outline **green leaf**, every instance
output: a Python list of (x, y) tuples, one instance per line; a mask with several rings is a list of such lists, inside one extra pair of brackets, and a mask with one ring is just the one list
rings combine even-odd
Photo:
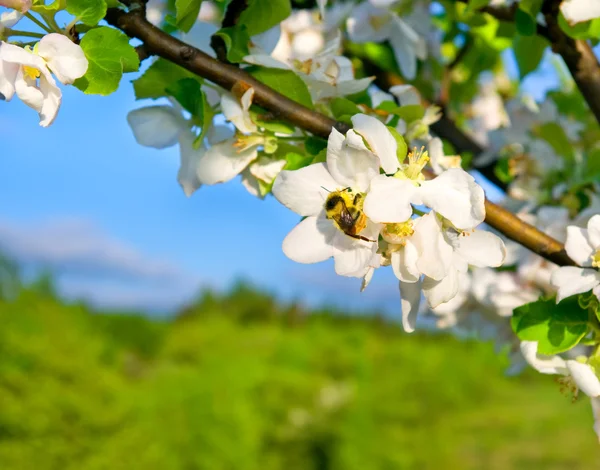
[(45, 0), (34, 0), (33, 5), (31, 9), (33, 12), (38, 13), (42, 15), (52, 15), (56, 14), (60, 10), (65, 9), (65, 0), (55, 0), (51, 3), (47, 5), (45, 4)]
[(317, 155), (323, 150), (327, 148), (327, 140), (318, 137), (312, 136), (306, 137), (305, 144), (306, 151), (312, 155)]
[(160, 98), (168, 95), (166, 88), (184, 78), (193, 78), (201, 83), (200, 78), (181, 67), (165, 59), (159, 58), (148, 68), (144, 74), (133, 82), (136, 99), (145, 99), (149, 98), (154, 99)]
[(540, 11), (544, 0), (521, 0), (519, 3), (519, 9), (528, 14), (535, 19)]
[(189, 31), (197, 21), (202, 1), (203, 0), (175, 0), (176, 24), (179, 29), (185, 32)]
[(88, 60), (88, 69), (84, 76), (75, 81), (74, 85), (85, 93), (90, 94), (108, 95), (117, 89), (124, 71), (138, 70), (139, 66), (139, 58), (133, 46), (129, 45), (129, 38), (119, 30), (104, 26), (92, 30), (85, 34), (80, 44)]
[(526, 36), (518, 35), (515, 37), (513, 47), (515, 56), (519, 69), (520, 78), (521, 80), (537, 68), (543, 56), (544, 52), (548, 45), (548, 42), (544, 39), (538, 36)]
[(386, 126), (391, 133), (395, 139), (397, 143), (397, 156), (400, 163), (404, 161), (407, 155), (408, 151), (408, 147), (403, 137), (394, 127)]
[(511, 321), (512, 328), (520, 339), (526, 341), (538, 341), (538, 350), (540, 354), (553, 355), (566, 351), (576, 346), (586, 333), (588, 329), (588, 312), (580, 307), (577, 296), (572, 296), (556, 304), (554, 299), (540, 300), (524, 305), (515, 309)]
[(348, 120), (353, 116), (362, 112), (358, 106), (352, 101), (346, 98), (337, 97), (332, 99), (330, 103), (332, 113), (337, 120), (344, 118)]
[(479, 9), (489, 4), (491, 0), (469, 0), (467, 10), (472, 11), (478, 10)]
[(286, 134), (293, 134), (296, 128), (292, 125), (284, 121), (271, 119), (269, 112), (259, 106), (253, 105), (250, 110), (250, 115), (253, 122), (258, 126), (268, 131)]
[(517, 8), (515, 16), (515, 20), (516, 26), (518, 33), (524, 36), (531, 36), (536, 34), (537, 30), (537, 25), (535, 17), (530, 16), (528, 13), (519, 8)]
[(591, 39), (598, 39), (600, 36), (600, 18), (597, 18), (590, 21), (578, 23), (571, 26), (567, 21), (561, 12), (558, 17), (558, 23), (560, 28), (569, 36), (575, 39), (580, 39), (584, 40)]
[(205, 94), (201, 88), (201, 83), (194, 78), (183, 78), (167, 88), (166, 92), (178, 101), (179, 104), (193, 116), (194, 123), (202, 129), (200, 134), (195, 138), (195, 144), (202, 142), (205, 135), (212, 122), (215, 112), (209, 104)]
[(255, 78), (263, 83), (289, 98), (311, 109), (313, 108), (312, 100), (306, 84), (293, 72), (289, 70), (285, 70), (270, 68), (258, 67), (254, 67), (248, 70)]
[(314, 155), (302, 155), (298, 153), (289, 153), (285, 156), (286, 164), (283, 169), (286, 170), (295, 170), (303, 168), (311, 164), (313, 161)]
[(497, 163), (494, 168), (494, 173), (502, 183), (509, 184), (515, 177), (511, 174), (510, 167), (510, 158), (501, 158)]
[(248, 0), (248, 5), (241, 14), (237, 24), (246, 26), (249, 35), (252, 36), (263, 32), (282, 22), (291, 14), (291, 0)]
[(83, 23), (90, 26), (97, 25), (100, 20), (106, 15), (107, 5), (105, 0), (66, 0), (66, 11), (80, 20)]
[(214, 34), (222, 38), (225, 44), (227, 52), (226, 56), (230, 63), (239, 63), (243, 61), (243, 58), (249, 54), (248, 44), (250, 43), (250, 37), (245, 25), (236, 25), (238, 26), (223, 28)]
[(574, 159), (574, 152), (573, 147), (562, 127), (558, 124), (554, 122), (549, 122), (538, 126), (535, 130), (535, 135), (549, 143), (557, 154), (572, 160)]

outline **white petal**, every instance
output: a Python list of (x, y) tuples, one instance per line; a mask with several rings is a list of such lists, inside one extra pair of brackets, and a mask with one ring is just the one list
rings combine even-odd
[(380, 9), (375, 7), (368, 2), (363, 2), (353, 9), (352, 14), (347, 21), (347, 30), (351, 41), (359, 43), (370, 42), (380, 42), (389, 38), (392, 33), (392, 15), (384, 9)]
[(567, 236), (565, 244), (565, 248), (569, 257), (579, 265), (582, 266), (591, 266), (591, 257), (595, 252), (594, 248), (590, 245), (588, 238), (588, 231), (589, 230), (574, 226), (567, 226)]
[(447, 243), (442, 234), (441, 223), (434, 212), (430, 212), (417, 220), (414, 226), (414, 232), (412, 240), (416, 247), (419, 254), (419, 259), (417, 262), (417, 266), (420, 272), (435, 280), (440, 280), (444, 278), (448, 272), (452, 262), (453, 250), (452, 246)]
[(566, 365), (569, 372), (578, 388), (590, 397), (596, 397), (600, 396), (600, 382), (593, 370), (589, 365), (573, 360), (567, 360)]
[(600, 3), (596, 0), (565, 0), (561, 3), (560, 8), (567, 21), (572, 25), (581, 22), (587, 21), (595, 18), (600, 17)]
[(406, 23), (398, 18), (396, 18), (394, 32), (390, 38), (390, 44), (393, 50), (395, 58), (400, 69), (405, 78), (412, 80), (416, 77), (417, 63), (417, 59), (415, 47), (415, 43), (408, 39), (406, 35), (407, 33), (414, 32)]
[(458, 294), (460, 285), (459, 284), (460, 279), (458, 271), (452, 267), (451, 267), (447, 275), (440, 280), (435, 280), (429, 277), (425, 277), (423, 281), (423, 292), (427, 300), (430, 307), (434, 308), (453, 299)]
[(416, 204), (420, 204), (420, 200), (418, 196), (418, 188), (413, 185), (412, 182), (382, 175), (379, 175), (371, 180), (370, 187), (364, 202), (364, 211), (367, 216), (375, 222), (382, 223), (398, 223), (407, 221), (412, 215), (412, 208), (411, 203)]
[(17, 95), (26, 105), (39, 112), (41, 112), (44, 98), (43, 94), (40, 89), (36, 86), (35, 81), (24, 76), (22, 68), (18, 68), (17, 74), (14, 85), (15, 85), (15, 91)]
[(333, 256), (333, 250), (332, 239), (337, 231), (330, 220), (327, 220), (322, 213), (320, 216), (310, 216), (301, 221), (286, 237), (283, 242), (282, 248), (285, 255), (292, 260), (300, 263), (309, 264), (320, 262), (325, 260)]
[(379, 159), (384, 172), (389, 174), (394, 173), (399, 169), (399, 162), (397, 156), (397, 142), (384, 124), (376, 118), (362, 114), (357, 114), (351, 118), (354, 130), (360, 134), (366, 140), (372, 151)]
[(249, 88), (242, 96), (240, 100), (239, 100), (230, 93), (226, 92), (223, 93), (221, 99), (221, 109), (226, 119), (230, 121), (242, 132), (247, 133), (251, 133), (257, 131), (257, 126), (251, 119), (248, 110), (251, 104), (254, 94), (254, 88)]
[(211, 125), (206, 133), (206, 137), (209, 143), (212, 145), (219, 143), (231, 138), (235, 135), (235, 130), (231, 126), (227, 125)]
[(428, 206), (452, 222), (458, 229), (468, 229), (479, 225), (485, 219), (485, 209), (484, 205), (485, 197), (483, 189), (475, 181), (473, 177), (463, 170), (457, 168), (447, 170), (431, 181), (426, 181), (421, 184), (421, 196), (424, 204)]
[(40, 126), (45, 127), (49, 126), (53, 122), (57, 115), (62, 99), (62, 95), (61, 91), (53, 80), (49, 81), (46, 76), (42, 74), (39, 79), (39, 83), (43, 98), (42, 106), (39, 112), (40, 120)]
[(595, 215), (589, 219), (588, 226), (588, 236), (590, 244), (594, 249), (600, 249), (600, 215)]
[(351, 130), (347, 133), (346, 138), (334, 128), (329, 135), (327, 151), (327, 167), (332, 177), (343, 187), (350, 187), (358, 191), (363, 192), (368, 189), (371, 179), (379, 173), (379, 166), (377, 158), (364, 146), (361, 138)]
[(391, 264), (394, 273), (399, 280), (407, 283), (416, 282), (419, 280), (420, 274), (417, 267), (418, 252), (414, 244), (408, 240), (403, 248), (392, 253), (391, 258)]
[(1, 50), (4, 44), (0, 44), (0, 92), (4, 97), (5, 101), (10, 101), (14, 95), (15, 91), (15, 82), (19, 69), (19, 65), (14, 63), (4, 62), (1, 58)]
[(561, 267), (553, 272), (551, 278), (551, 284), (558, 289), (557, 296), (557, 303), (567, 297), (577, 294), (586, 292), (600, 284), (600, 272), (592, 269), (585, 269), (567, 266), (568, 267)]
[(533, 341), (523, 341), (520, 346), (521, 352), (527, 363), (539, 372), (543, 374), (556, 374), (565, 375), (569, 372), (566, 367), (566, 361), (558, 356), (546, 356), (537, 353), (538, 343)]
[(277, 176), (286, 164), (286, 160), (275, 160), (264, 156), (259, 158), (256, 162), (252, 163), (249, 168), (250, 173), (256, 178), (259, 179), (268, 184), (272, 183)]
[(443, 149), (443, 145), (442, 140), (436, 137), (429, 141), (428, 146), (428, 151), (430, 159), (431, 165), (436, 175), (440, 175), (443, 171), (441, 164), (445, 156)]
[(406, 283), (399, 281), (399, 287), (401, 299), (402, 321), (402, 325), (404, 330), (409, 333), (413, 332), (415, 329), (416, 323), (421, 297), (421, 282)]
[(285, 63), (281, 62), (269, 55), (265, 53), (256, 53), (248, 55), (243, 58), (244, 62), (252, 64), (266, 67), (270, 68), (283, 69), (287, 69), (291, 68)]
[(197, 174), (198, 178), (201, 183), (210, 185), (229, 181), (243, 171), (248, 165), (251, 162), (257, 158), (257, 150), (253, 148), (238, 152), (233, 145), (236, 142), (232, 139), (214, 145), (207, 150), (203, 157), (199, 162), (197, 168)]
[(417, 105), (421, 103), (420, 97), (415, 87), (411, 85), (397, 85), (390, 88), (389, 91), (392, 94), (397, 98), (401, 106), (412, 105)]
[(56, 33), (46, 34), (40, 41), (37, 52), (46, 62), (48, 66), (62, 84), (71, 84), (86, 73), (88, 66), (88, 61), (81, 47), (73, 42), (64, 35)]
[(190, 131), (186, 132), (182, 132), (179, 139), (180, 147), (180, 166), (177, 177), (178, 182), (182, 188), (186, 196), (190, 197), (201, 185), (197, 175), (197, 169), (200, 161), (206, 150), (203, 146), (198, 149), (193, 149), (193, 143), (195, 139), (195, 135)]
[(11, 28), (19, 22), (24, 15), (20, 12), (16, 10), (8, 11), (9, 12), (4, 12), (0, 14), (0, 31), (6, 28)]
[(483, 230), (477, 230), (471, 233), (467, 232), (458, 236), (456, 240), (457, 244), (453, 248), (466, 260), (468, 264), (478, 267), (498, 267), (502, 265), (506, 256), (506, 248), (502, 239), (494, 234)]
[(251, 174), (249, 168), (246, 168), (241, 174), (241, 183), (245, 188), (251, 195), (261, 199), (264, 197), (261, 194), (260, 185), (258, 180), (255, 176)]
[(150, 106), (131, 111), (127, 116), (127, 120), (133, 132), (135, 139), (140, 145), (160, 149), (169, 147), (174, 145), (178, 142), (179, 136), (182, 132), (190, 129), (180, 112), (171, 106)]
[[(338, 275), (353, 277), (364, 277), (376, 256), (377, 243), (360, 240), (350, 237), (338, 230), (333, 239), (334, 251), (335, 270)], [(365, 231), (360, 234), (368, 238), (369, 234)]]
[(291, 171), (285, 170), (280, 172), (274, 182), (272, 192), (279, 202), (298, 214), (303, 216), (316, 215), (320, 213), (326, 200), (327, 193), (339, 189), (338, 184), (332, 177), (324, 163), (317, 163), (297, 170)]

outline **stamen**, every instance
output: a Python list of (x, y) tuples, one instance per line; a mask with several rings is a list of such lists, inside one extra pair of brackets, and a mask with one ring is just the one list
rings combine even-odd
[(592, 262), (592, 266), (596, 268), (600, 268), (600, 249), (599, 249), (591, 256)]

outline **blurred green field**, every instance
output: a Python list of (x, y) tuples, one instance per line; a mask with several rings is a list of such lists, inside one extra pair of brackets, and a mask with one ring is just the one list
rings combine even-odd
[(282, 470), (503, 469), (599, 469), (600, 447), (592, 430), (592, 417), (586, 399), (573, 403), (560, 393), (554, 379), (529, 372), (515, 379), (503, 376), (504, 360), (493, 353), (491, 346), (440, 335), (405, 335), (395, 326), (378, 319), (344, 317), (321, 311), (308, 315), (296, 306), (280, 306), (269, 297), (240, 284), (224, 297), (204, 293), (196, 304), (171, 321), (150, 320), (142, 316), (93, 313), (81, 305), (66, 305), (40, 287), (23, 289), (16, 300), (0, 302), (0, 469), (5, 470), (95, 470), (100, 469), (197, 470)]

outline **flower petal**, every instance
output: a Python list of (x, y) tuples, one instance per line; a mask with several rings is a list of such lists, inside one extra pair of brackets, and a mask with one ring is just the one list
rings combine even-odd
[(380, 42), (388, 39), (392, 32), (392, 16), (388, 11), (375, 7), (368, 2), (362, 2), (352, 10), (352, 14), (347, 20), (347, 30), (351, 41), (356, 43), (373, 42)]
[(537, 341), (522, 341), (520, 345), (521, 352), (527, 363), (539, 372), (543, 374), (557, 374), (564, 375), (568, 374), (566, 361), (558, 356), (546, 356), (537, 353), (538, 345)]
[(397, 85), (390, 88), (389, 92), (397, 98), (399, 102), (400, 106), (413, 105), (417, 105), (421, 104), (421, 100), (419, 95), (415, 87), (411, 85)]
[(506, 256), (506, 248), (501, 238), (492, 233), (481, 230), (475, 230), (473, 233), (465, 232), (457, 237), (454, 246), (455, 251), (466, 260), (468, 264), (478, 267), (498, 267), (502, 265)]
[(417, 317), (421, 298), (421, 281), (417, 282), (407, 283), (400, 281), (399, 284), (402, 319), (402, 325), (404, 330), (409, 333), (413, 332), (415, 330)]
[[(338, 275), (352, 277), (364, 277), (367, 273), (369, 268), (376, 257), (377, 243), (360, 240), (351, 237), (338, 230), (333, 239), (335, 267), (335, 270)], [(360, 233), (368, 239), (368, 234), (366, 230)]]
[(430, 212), (417, 220), (414, 226), (414, 233), (412, 237), (412, 241), (415, 245), (419, 254), (419, 258), (417, 262), (417, 266), (420, 272), (435, 280), (441, 280), (446, 276), (451, 266), (453, 254), (453, 249), (451, 245), (447, 243), (442, 234), (441, 222), (434, 212)]
[(193, 144), (196, 136), (190, 131), (180, 133), (179, 141), (180, 145), (180, 167), (178, 171), (177, 179), (186, 196), (189, 197), (201, 186), (197, 172), (198, 165), (206, 150), (203, 145), (198, 149), (194, 149)]
[(404, 77), (412, 81), (416, 77), (417, 63), (417, 55), (416, 46), (420, 39), (408, 24), (399, 18), (395, 17), (393, 32), (389, 38), (394, 54), (397, 63)]
[(423, 292), (427, 300), (430, 307), (434, 308), (453, 299), (459, 293), (459, 272), (455, 269), (451, 267), (447, 275), (440, 280), (435, 280), (429, 277), (425, 277), (423, 281)]
[(131, 111), (127, 116), (127, 120), (133, 132), (135, 139), (140, 145), (160, 149), (166, 148), (175, 145), (178, 141), (180, 134), (189, 128), (181, 113), (171, 106), (150, 106)]
[(334, 128), (329, 135), (327, 151), (327, 167), (331, 175), (339, 183), (335, 186), (350, 187), (360, 192), (364, 192), (368, 189), (371, 179), (379, 173), (379, 164), (377, 158), (366, 147), (363, 143), (361, 138), (352, 130), (348, 131), (346, 138)]
[(40, 126), (45, 127), (49, 126), (53, 122), (57, 115), (62, 99), (62, 95), (61, 91), (53, 80), (49, 81), (43, 73), (39, 79), (39, 83), (43, 98), (42, 106), (39, 112), (40, 120)]
[(418, 196), (418, 188), (413, 185), (412, 182), (382, 175), (379, 175), (371, 180), (370, 187), (364, 202), (364, 211), (367, 216), (375, 222), (382, 223), (398, 223), (407, 221), (412, 215), (412, 208), (411, 203), (420, 204), (421, 202)]
[(15, 91), (15, 81), (19, 70), (19, 66), (18, 64), (6, 62), (2, 60), (1, 55), (1, 50), (4, 44), (0, 44), (0, 92), (6, 101), (10, 101), (14, 95)]
[(257, 130), (256, 124), (252, 121), (248, 110), (252, 102), (254, 94), (254, 89), (252, 88), (247, 89), (239, 101), (233, 94), (226, 92), (223, 93), (221, 99), (221, 106), (222, 112), (227, 120), (232, 122), (239, 131), (246, 133), (251, 133)]
[(257, 158), (257, 152), (256, 148), (252, 148), (238, 152), (233, 145), (235, 141), (231, 139), (212, 146), (206, 152), (198, 164), (197, 169), (198, 178), (201, 183), (209, 185), (226, 182), (232, 179), (244, 170), (248, 164)]
[(272, 191), (278, 201), (293, 211), (303, 216), (317, 215), (322, 211), (328, 192), (335, 191), (338, 187), (338, 183), (333, 179), (324, 163), (316, 163), (300, 169), (291, 171), (287, 170), (281, 171), (275, 180)]
[(600, 17), (600, 3), (594, 0), (564, 0), (559, 7), (561, 11), (570, 25)]
[(593, 370), (590, 365), (579, 362), (575, 360), (567, 360), (566, 365), (569, 372), (578, 388), (587, 395), (594, 398), (600, 396), (600, 381)]
[(591, 266), (591, 257), (595, 251), (588, 241), (588, 230), (586, 229), (575, 226), (567, 226), (567, 236), (565, 244), (565, 248), (569, 257), (579, 265), (582, 266)]
[(399, 280), (407, 283), (416, 282), (419, 280), (420, 276), (417, 266), (418, 252), (414, 244), (408, 240), (403, 248), (392, 253), (391, 258), (391, 265), (394, 273)]
[(476, 183), (474, 178), (462, 169), (448, 169), (431, 181), (426, 181), (421, 184), (421, 196), (424, 204), (430, 207), (450, 221), (456, 227), (460, 229), (467, 229), (472, 228), (482, 223), (485, 217), (485, 209), (484, 205), (485, 197), (483, 189)]
[(88, 66), (88, 61), (81, 47), (73, 42), (64, 35), (56, 33), (52, 33), (44, 36), (40, 41), (38, 47), (37, 52), (46, 62), (48, 66), (62, 84), (71, 84), (86, 73)]
[(301, 221), (286, 237), (283, 242), (282, 247), (284, 254), (292, 260), (300, 263), (309, 264), (320, 262), (325, 260), (333, 256), (334, 251), (332, 243), (333, 236), (336, 235), (337, 230), (333, 225), (331, 221), (325, 218), (324, 213), (317, 216), (310, 216)]
[(593, 215), (588, 222), (588, 237), (590, 244), (595, 250), (600, 248), (600, 215)]
[(367, 142), (371, 150), (380, 159), (380, 165), (386, 174), (396, 173), (399, 167), (399, 162), (397, 156), (397, 142), (385, 125), (376, 118), (362, 114), (357, 114), (351, 118), (354, 130), (360, 134)]
[(592, 269), (584, 269), (576, 267), (567, 266), (561, 267), (553, 272), (551, 278), (551, 284), (557, 288), (557, 303), (567, 297), (577, 294), (586, 292), (600, 284), (600, 272)]

